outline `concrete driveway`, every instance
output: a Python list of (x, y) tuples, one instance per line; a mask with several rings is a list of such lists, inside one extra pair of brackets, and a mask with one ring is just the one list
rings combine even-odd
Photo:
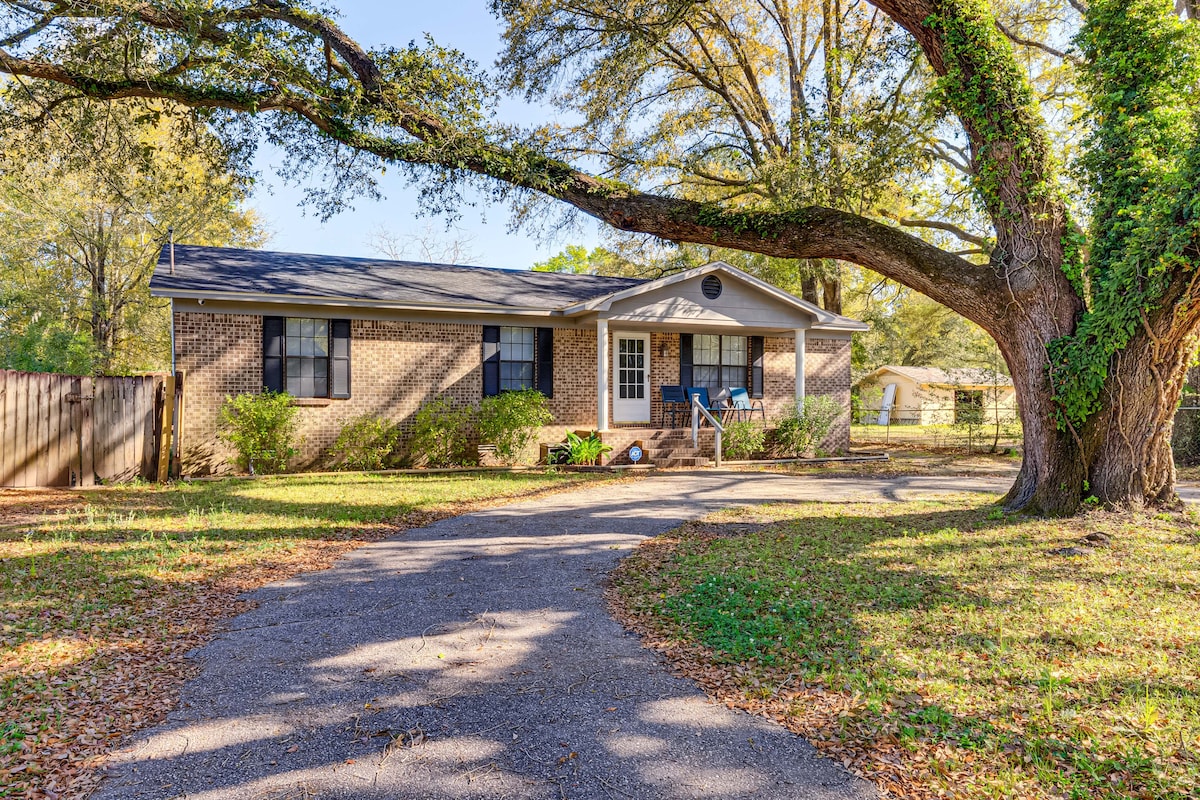
[(996, 493), (1008, 487), (1005, 479), (917, 477), (882, 480), (820, 478), (708, 471), (656, 475), (631, 484), (598, 486), (454, 518), (361, 548), (331, 568), (265, 587), (251, 596), (259, 607), (231, 621), (224, 634), (195, 654), (204, 666), (167, 722), (121, 752), (95, 798), (265, 799), (334, 798), (873, 798), (875, 790), (776, 725), (711, 704), (689, 681), (672, 676), (662, 662), (608, 616), (601, 593), (606, 573), (641, 540), (723, 507), (781, 500), (903, 500), (949, 492)]

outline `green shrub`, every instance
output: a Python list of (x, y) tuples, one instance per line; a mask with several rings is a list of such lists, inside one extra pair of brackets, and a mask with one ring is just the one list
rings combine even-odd
[(474, 413), (473, 408), (459, 405), (445, 397), (438, 397), (422, 405), (413, 418), (413, 432), (408, 444), (409, 455), (414, 463), (421, 463), (430, 467), (444, 467), (474, 464), (478, 459), (478, 453), (474, 446)]
[(364, 415), (345, 422), (330, 451), (339, 466), (352, 470), (380, 470), (391, 464), (400, 438), (400, 428), (386, 418)]
[(829, 395), (805, 397), (802, 405), (794, 401), (787, 406), (783, 414), (776, 422), (775, 443), (781, 455), (798, 457), (811, 452), (824, 440), (843, 410), (840, 404)]
[(766, 438), (766, 429), (760, 424), (747, 420), (731, 422), (725, 425), (722, 440), (723, 455), (728, 458), (739, 460), (749, 459), (763, 451)]
[(523, 452), (535, 439), (540, 428), (550, 423), (552, 419), (545, 396), (532, 388), (519, 391), (511, 391), (488, 397), (481, 402), (478, 415), (478, 429), (481, 442), (495, 445), (497, 457), (505, 464), (513, 464), (520, 458)]
[(568, 464), (579, 465), (595, 465), (604, 454), (612, 451), (612, 447), (604, 443), (597, 431), (592, 431), (588, 437), (584, 438), (572, 432), (567, 432), (566, 439), (570, 452), (568, 459)]
[(219, 412), (221, 435), (237, 452), (237, 465), (244, 471), (263, 474), (285, 471), (288, 461), (297, 451), (294, 446), (296, 429), (295, 420), (297, 409), (293, 404), (293, 398), (287, 393), (265, 392), (261, 394), (244, 394), (226, 398)]

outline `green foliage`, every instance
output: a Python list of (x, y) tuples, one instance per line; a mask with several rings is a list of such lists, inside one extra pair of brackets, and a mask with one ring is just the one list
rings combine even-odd
[(826, 395), (805, 397), (802, 405), (794, 401), (788, 404), (780, 417), (776, 420), (775, 443), (780, 452), (785, 456), (799, 457), (809, 453), (819, 446), (829, 433), (834, 423), (843, 412), (841, 405), (833, 398)]
[(729, 422), (725, 425), (722, 440), (723, 455), (728, 458), (739, 460), (750, 459), (763, 451), (766, 438), (766, 430), (764, 426), (751, 420)]
[[(989, 0), (963, 0), (937, 4), (938, 11), (925, 21), (944, 38), (945, 74), (938, 78), (935, 101), (954, 113), (983, 142), (973, 157), (976, 173), (972, 184), (975, 191), (993, 218), (1016, 218), (1023, 210), (1011, 205), (1013, 201), (1046, 200), (1057, 197), (1057, 190), (1049, 180), (1052, 169), (1044, 127), (1026, 72), (1015, 59), (1011, 43), (998, 27)], [(1015, 171), (1020, 177), (1023, 198), (1002, 197), (1001, 183)]]
[(186, 243), (225, 246), (258, 246), (263, 240), (256, 216), (240, 207), (250, 188), (251, 176), (239, 173), (241, 161), (191, 115), (156, 100), (104, 104), (75, 101), (58, 105), (49, 121), (43, 113), (45, 85), (0, 89), (0, 293), (0, 350), (6, 363), (50, 371), (117, 374), (164, 368), (170, 363), (168, 300), (149, 297), (148, 281), (170, 227)]
[(389, 466), (399, 442), (401, 433), (399, 427), (388, 419), (364, 414), (345, 423), (331, 448), (331, 454), (342, 467), (352, 470), (379, 470)]
[(1081, 81), (1088, 93), (1093, 124), (1079, 167), (1095, 198), (1087, 276), (1092, 298), (1073, 335), (1051, 342), (1049, 375), (1059, 407), (1059, 427), (1080, 426), (1098, 409), (1112, 361), (1163, 303), (1172, 284), (1197, 272), (1196, 240), (1200, 235), (1200, 141), (1197, 136), (1197, 83), (1200, 79), (1200, 28), (1177, 18), (1167, 0), (1100, 0), (1091, 3), (1077, 43), (1085, 58)]
[(604, 444), (598, 432), (592, 431), (586, 439), (573, 432), (567, 431), (566, 436), (566, 441), (569, 447), (568, 463), (574, 465), (594, 465), (598, 463), (601, 457), (613, 449), (610, 445)]
[(431, 467), (448, 467), (475, 464), (479, 457), (475, 448), (474, 411), (471, 407), (461, 405), (446, 397), (441, 396), (423, 404), (413, 417), (412, 434), (407, 446), (408, 454), (413, 461)]
[[(45, 317), (26, 324), (0, 330), (0, 368), (33, 372), (49, 372), (76, 375), (87, 375), (93, 372), (96, 359), (95, 349), (90, 337), (86, 333), (72, 331), (63, 326), (61, 321), (48, 321)], [(0, 309), (0, 317), (5, 314)]]
[(484, 398), (479, 407), (477, 422), (481, 442), (495, 445), (497, 455), (504, 464), (512, 464), (519, 460), (526, 449), (534, 440), (539, 429), (552, 421), (546, 397), (534, 388), (520, 391), (511, 391)]
[(911, 366), (929, 366), (945, 368), (988, 367), (1002, 363), (992, 339), (978, 326), (929, 298), (891, 282), (880, 283), (874, 278), (856, 280), (848, 285), (848, 314), (870, 324), (871, 330), (854, 335), (851, 345), (852, 370), (859, 376), (884, 365)]
[(221, 435), (237, 452), (237, 465), (242, 469), (253, 474), (265, 474), (281, 472), (286, 469), (288, 461), (297, 451), (294, 446), (296, 431), (295, 419), (297, 410), (292, 397), (285, 392), (265, 392), (261, 394), (244, 394), (226, 398), (219, 412)]
[(585, 247), (577, 245), (567, 245), (564, 250), (545, 261), (534, 264), (531, 269), (536, 272), (602, 275), (638, 275), (638, 267), (617, 253), (604, 247), (597, 247), (589, 252)]

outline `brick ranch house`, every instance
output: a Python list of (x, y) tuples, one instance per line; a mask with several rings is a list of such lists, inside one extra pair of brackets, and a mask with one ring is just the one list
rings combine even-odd
[(728, 386), (744, 386), (764, 401), (769, 418), (797, 395), (831, 395), (848, 410), (824, 445), (831, 451), (849, 447), (850, 337), (865, 324), (823, 310), (721, 262), (650, 280), (176, 245), (165, 247), (151, 282), (152, 295), (171, 299), (174, 368), (185, 374), (180, 449), (184, 475), (193, 476), (228, 471), (230, 453), (218, 436), (218, 411), (226, 395), (284, 389), (297, 398), (302, 446), (295, 467), (319, 467), (345, 421), (369, 413), (405, 423), (423, 403), (442, 394), (461, 404), (477, 404), (483, 396), (530, 385), (546, 394), (554, 421), (540, 441), (561, 441), (566, 429), (599, 429), (621, 459), (629, 444), (661, 425), (661, 385), (707, 386), (714, 395)]

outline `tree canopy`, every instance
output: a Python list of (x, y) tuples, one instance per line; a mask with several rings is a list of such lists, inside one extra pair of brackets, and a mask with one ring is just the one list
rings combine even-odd
[(0, 362), (7, 368), (75, 373), (115, 373), (169, 367), (168, 303), (149, 297), (148, 280), (170, 230), (191, 242), (216, 245), (257, 245), (264, 240), (255, 215), (240, 208), (249, 178), (233, 171), (230, 153), (206, 127), (159, 101), (61, 106), (50, 110), (48, 101), (17, 85), (0, 97), (6, 139), (0, 151)]

